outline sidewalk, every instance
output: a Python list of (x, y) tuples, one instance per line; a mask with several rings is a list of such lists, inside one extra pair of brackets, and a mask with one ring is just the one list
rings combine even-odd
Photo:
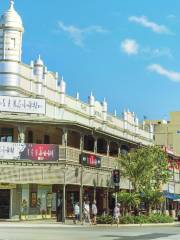
[[(56, 222), (55, 218), (54, 220), (50, 219), (52, 220), (36, 220), (18, 221), (0, 221), (0, 228), (8, 228), (6, 227), (13, 228), (13, 227), (18, 228), (60, 228), (58, 227), (67, 228), (86, 227), (90, 227), (94, 228), (99, 227), (110, 227), (114, 228), (115, 226), (117, 229), (117, 225), (116, 224), (110, 225), (112, 224), (102, 224), (92, 225), (86, 224), (82, 225), (81, 223), (75, 224), (74, 224), (72, 220), (67, 220), (66, 223), (58, 222)], [(168, 226), (180, 226), (180, 223), (178, 222), (175, 222), (171, 223), (165, 223), (147, 224), (119, 224), (118, 227), (149, 227)]]

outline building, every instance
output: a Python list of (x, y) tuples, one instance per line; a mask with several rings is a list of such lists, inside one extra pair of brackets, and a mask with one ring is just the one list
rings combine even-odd
[[(153, 145), (153, 134), (151, 125), (148, 131), (143, 129), (134, 113), (125, 110), (122, 118), (109, 113), (106, 99), (101, 103), (96, 100), (91, 92), (87, 103), (81, 101), (78, 93), (75, 99), (66, 94), (66, 84), (62, 77), (55, 73), (48, 70), (40, 56), (28, 65), (21, 62), (23, 36), (24, 28), (21, 18), (14, 8), (14, 1), (10, 0), (9, 9), (3, 13), (0, 20), (0, 144), (0, 218), (19, 218), (20, 214), (26, 215), (30, 218), (53, 217), (58, 213), (61, 220), (72, 216), (74, 202), (79, 201), (81, 205), (86, 197), (91, 201), (95, 198), (97, 201), (99, 212), (108, 211), (112, 204), (111, 192), (113, 192), (112, 171), (117, 165), (117, 157), (121, 152), (130, 150), (140, 145)], [(126, 179), (121, 179), (121, 189), (128, 189), (130, 185)]]
[(149, 124), (153, 125), (154, 133), (154, 139), (155, 145), (157, 145), (163, 148), (166, 152), (168, 156), (170, 164), (170, 170), (172, 171), (172, 175), (170, 181), (165, 185), (163, 189), (167, 192), (166, 196), (170, 204), (170, 208), (174, 208), (172, 206), (177, 209), (180, 206), (176, 203), (180, 201), (179, 195), (180, 193), (180, 112), (171, 112), (170, 115), (170, 119), (169, 121), (165, 120), (146, 120), (147, 127)]

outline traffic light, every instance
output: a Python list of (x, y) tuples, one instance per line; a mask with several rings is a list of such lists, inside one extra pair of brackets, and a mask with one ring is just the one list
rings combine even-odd
[(113, 170), (113, 181), (116, 185), (118, 183), (119, 185), (120, 179), (120, 171), (118, 169), (114, 169), (116, 170)]

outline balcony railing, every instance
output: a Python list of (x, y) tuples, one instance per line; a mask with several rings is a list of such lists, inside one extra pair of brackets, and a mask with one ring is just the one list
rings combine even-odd
[[(24, 162), (25, 161), (29, 162), (50, 163), (52, 162), (55, 163), (65, 162), (75, 164), (81, 164), (81, 159), (82, 155), (85, 156), (89, 157), (93, 160), (94, 159), (99, 161), (98, 167), (103, 168), (114, 169), (117, 164), (117, 159), (114, 157), (110, 157), (105, 155), (99, 154), (95, 154), (94, 152), (82, 151), (79, 149), (59, 145), (49, 144), (34, 144), (18, 143), (4, 142), (0, 142), (0, 160), (2, 161), (6, 161), (10, 160), (15, 162), (18, 161)], [(96, 167), (96, 164), (95, 166), (87, 163), (87, 166), (92, 166)]]

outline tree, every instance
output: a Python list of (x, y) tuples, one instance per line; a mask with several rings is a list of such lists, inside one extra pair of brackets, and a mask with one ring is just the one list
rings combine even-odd
[(126, 214), (131, 212), (131, 210), (138, 207), (140, 203), (140, 195), (136, 193), (132, 192), (131, 193), (123, 191), (117, 194), (117, 198), (118, 202), (120, 202), (122, 207), (123, 215), (127, 215)]
[[(162, 192), (162, 186), (169, 180), (170, 176), (170, 172), (168, 168), (168, 159), (165, 152), (160, 148), (156, 146), (148, 146), (146, 147), (141, 147), (125, 155), (122, 155), (119, 159), (119, 167), (121, 172), (121, 176), (129, 179), (132, 185), (133, 191), (141, 196), (142, 201), (146, 202), (147, 212), (150, 213), (152, 208), (159, 204), (163, 201)], [(133, 207), (137, 215), (139, 212), (138, 207)]]
[(152, 209), (152, 208), (157, 209), (157, 208), (160, 209), (161, 204), (164, 202), (165, 198), (163, 195), (163, 193), (157, 190), (145, 189), (143, 193), (141, 193), (142, 199), (143, 201), (146, 205), (147, 213), (150, 214)]
[(119, 159), (119, 167), (121, 172), (121, 176), (125, 177), (129, 179), (135, 192), (139, 193), (144, 191), (146, 189), (156, 190), (160, 190), (161, 186), (167, 182), (170, 176), (170, 174), (168, 168), (168, 160), (166, 155), (164, 151), (160, 148), (156, 146), (149, 146), (145, 147), (142, 147), (138, 148), (131, 152), (125, 155), (122, 155)]

